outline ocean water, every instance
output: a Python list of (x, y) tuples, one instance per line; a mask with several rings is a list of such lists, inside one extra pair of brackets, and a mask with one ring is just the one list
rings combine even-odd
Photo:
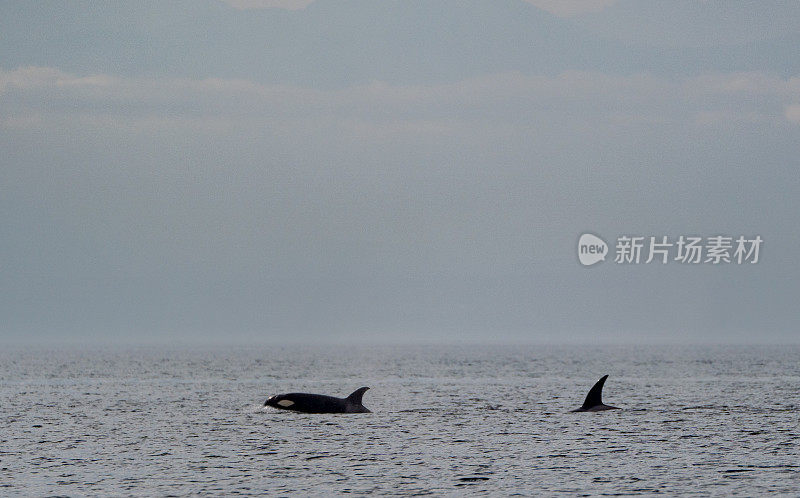
[[(66, 348), (16, 347), (0, 351), (0, 495), (137, 495), (234, 494), (319, 495), (350, 493), (461, 495), (466, 494), (688, 494), (723, 495), (800, 494), (800, 346), (586, 346), (453, 346), (117, 347)], [(371, 414), (307, 415), (261, 407), (269, 394), (299, 391), (345, 396), (362, 385), (371, 387), (363, 399)], [(571, 413), (602, 374), (609, 374), (603, 401), (624, 409), (597, 413)]]

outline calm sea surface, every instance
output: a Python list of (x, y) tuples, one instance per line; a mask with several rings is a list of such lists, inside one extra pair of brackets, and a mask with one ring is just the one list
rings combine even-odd
[[(669, 494), (756, 495), (765, 493), (800, 494), (800, 346), (740, 347), (407, 346), (399, 347), (208, 347), (35, 348), (16, 347), (0, 351), (0, 495), (329, 494), (333, 493), (430, 494)], [(344, 396), (362, 385), (371, 387), (363, 401), (373, 414), (307, 415), (261, 407), (267, 395), (298, 390)], [(625, 409), (596, 413), (568, 413), (580, 405), (590, 386), (603, 374), (609, 374), (603, 401)]]

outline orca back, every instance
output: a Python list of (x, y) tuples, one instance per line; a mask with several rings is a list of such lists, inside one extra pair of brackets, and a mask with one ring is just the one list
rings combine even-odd
[(306, 413), (371, 413), (368, 409), (363, 406), (362, 399), (364, 392), (370, 388), (362, 387), (355, 391), (346, 398), (340, 398), (326, 395), (306, 393), (291, 393), (276, 395), (271, 397), (265, 402), (265, 406), (270, 406), (281, 409)]
[(345, 413), (347, 404), (343, 399), (325, 395), (304, 393), (290, 393), (282, 396), (286, 399), (294, 403), (286, 409), (308, 413)]

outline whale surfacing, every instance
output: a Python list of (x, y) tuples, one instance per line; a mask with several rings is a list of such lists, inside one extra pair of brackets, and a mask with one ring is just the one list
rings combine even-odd
[(582, 406), (577, 409), (571, 411), (574, 412), (592, 412), (616, 409), (620, 408), (603, 404), (602, 399), (602, 390), (608, 375), (604, 375), (589, 391)]
[(361, 387), (345, 398), (339, 398), (325, 395), (304, 393), (296, 393), (280, 394), (269, 397), (265, 402), (264, 406), (270, 406), (275, 408), (306, 413), (370, 413), (370, 410), (363, 406), (362, 401), (363, 395), (370, 387)]

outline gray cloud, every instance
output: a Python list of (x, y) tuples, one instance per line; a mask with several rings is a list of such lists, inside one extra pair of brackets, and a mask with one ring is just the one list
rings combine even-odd
[(598, 12), (613, 5), (618, 0), (524, 0), (527, 2), (556, 15), (563, 17), (574, 16)]
[[(618, 1), (552, 2), (445, 0), (271, 2), (202, 0), (114, 2), (0, 2), (0, 309), (2, 338), (158, 336), (192, 338), (217, 335), (302, 340), (348, 337), (376, 340), (433, 339), (613, 341), (617, 340), (796, 341), (798, 284), (796, 212), (800, 212), (800, 112), (799, 3)], [(578, 264), (574, 244), (585, 230), (612, 241), (617, 235), (761, 235), (765, 242), (759, 265), (622, 266), (607, 262), (587, 270)]]
[(234, 7), (241, 10), (250, 9), (279, 8), (290, 10), (297, 10), (305, 8), (315, 0), (222, 0)]
[[(321, 336), (535, 338), (678, 338), (743, 338), (755, 326), (777, 341), (799, 324), (788, 297), (798, 291), (792, 264), (798, 239), (792, 220), (800, 193), (795, 167), (799, 129), (791, 111), (798, 100), (798, 79), (759, 73), (706, 74), (695, 77), (623, 76), (582, 71), (547, 77), (506, 72), (447, 84), (395, 85), (380, 82), (328, 90), (216, 78), (126, 77), (98, 74), (76, 75), (52, 68), (28, 67), (0, 72), (0, 145), (6, 153), (1, 168), (6, 193), (2, 199), (3, 313), (9, 333), (138, 334), (176, 333), (311, 337)], [(609, 264), (588, 272), (577, 265), (573, 247), (578, 234), (589, 229), (609, 238), (619, 234), (760, 233), (767, 241), (763, 262), (753, 268), (619, 268)]]
[(483, 133), (491, 126), (501, 133), (508, 131), (504, 126), (536, 125), (538, 117), (591, 124), (598, 122), (620, 126), (642, 123), (723, 124), (736, 120), (751, 122), (794, 122), (792, 108), (800, 98), (800, 77), (784, 78), (763, 73), (719, 73), (681, 78), (657, 77), (649, 75), (620, 76), (589, 72), (567, 72), (551, 77), (511, 73), (486, 76), (448, 84), (405, 86), (378, 82), (335, 90), (323, 90), (229, 79), (124, 78), (101, 74), (78, 76), (52, 68), (28, 67), (0, 71), (0, 92), (3, 108), (2, 124), (8, 127), (36, 127), (68, 123), (126, 128), (140, 124), (142, 132), (157, 131), (162, 126), (206, 128), (213, 132), (245, 126), (274, 124), (287, 130), (337, 128), (339, 132), (374, 140), (412, 136), (423, 138), (474, 132)]
[[(772, 49), (756, 51), (740, 51), (741, 56), (759, 58), (756, 54), (764, 55), (784, 44), (792, 44), (790, 40), (800, 32), (800, 5), (794, 0), (775, 0), (766, 9), (763, 2), (752, 0), (725, 1), (709, 0), (674, 0), (667, 2), (656, 0), (619, 0), (604, 8), (572, 18), (573, 23), (582, 29), (608, 39), (620, 40), (630, 44), (668, 47), (738, 46), (743, 47), (752, 42), (767, 42), (764, 46)], [(707, 64), (714, 64), (710, 59)]]
[[(571, 16), (595, 12), (599, 11), (613, 4), (617, 0), (523, 0), (551, 13), (561, 16)], [(221, 0), (227, 3), (238, 9), (250, 9), (281, 8), (291, 10), (295, 10), (302, 9), (311, 4), (314, 0)]]
[(151, 75), (201, 79), (208, 78), (238, 79), (325, 89), (362, 85), (376, 80), (398, 85), (451, 83), (493, 74), (517, 71), (551, 77), (571, 70), (627, 75), (645, 73), (666, 76), (695, 76), (711, 72), (755, 71), (795, 76), (800, 68), (797, 46), (800, 38), (797, 2), (782, 3), (770, 10), (738, 2), (618, 2), (599, 12), (562, 19), (521, 0), (412, 0), (390, 1), (358, 0), (317, 0), (303, 9), (237, 9), (217, 0), (143, 0), (136, 2), (77, 2), (55, 8), (56, 2), (0, 3), (0, 67), (47, 66), (78, 74), (110, 74), (132, 77)]

